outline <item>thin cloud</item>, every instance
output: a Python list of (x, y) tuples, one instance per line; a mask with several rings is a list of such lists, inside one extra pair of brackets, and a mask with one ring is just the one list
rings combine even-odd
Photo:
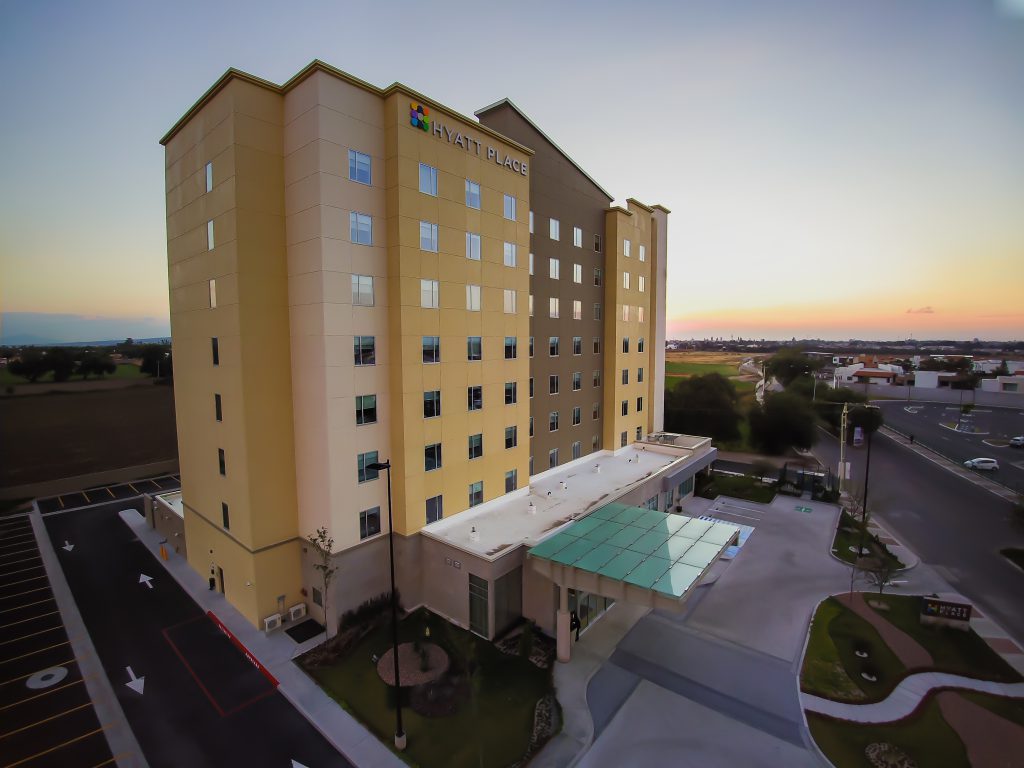
[(924, 306), (926, 307), (915, 308), (917, 309), (911, 308), (907, 309), (905, 313), (912, 314), (934, 314), (935, 312), (932, 306)]

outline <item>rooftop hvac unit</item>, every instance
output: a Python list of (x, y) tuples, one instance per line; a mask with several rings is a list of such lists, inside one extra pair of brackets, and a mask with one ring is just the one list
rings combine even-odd
[(265, 632), (269, 632), (281, 627), (282, 619), (281, 614), (276, 613), (269, 616), (264, 619), (264, 628)]
[(289, 619), (291, 622), (306, 616), (306, 603), (299, 603), (289, 608)]

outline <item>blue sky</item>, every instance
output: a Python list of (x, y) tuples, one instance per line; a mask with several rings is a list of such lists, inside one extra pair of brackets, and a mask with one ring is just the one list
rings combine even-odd
[(888, 0), (770, 2), (484, 3), (444, 3), (6, 3), (0, 11), (0, 90), (6, 118), (0, 124), (4, 171), (0, 192), (0, 311), (121, 317), (128, 336), (135, 317), (167, 322), (163, 152), (157, 140), (228, 66), (281, 83), (316, 57), (381, 86), (399, 80), (467, 114), (504, 96), (512, 98), (616, 198), (633, 197), (673, 209), (669, 231), (669, 336), (1024, 337), (1024, 140), (1024, 19), (1020, 1)]

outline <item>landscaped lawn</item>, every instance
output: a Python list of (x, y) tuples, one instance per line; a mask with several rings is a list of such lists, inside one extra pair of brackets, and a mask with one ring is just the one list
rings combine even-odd
[[(138, 365), (127, 363), (122, 363), (117, 365), (115, 373), (101, 377), (105, 379), (126, 379), (143, 378), (149, 375), (142, 373)], [(7, 366), (0, 367), (0, 386), (13, 386), (30, 384), (27, 379), (12, 375)], [(53, 383), (53, 371), (39, 377), (35, 383)], [(82, 381), (83, 377), (78, 374), (74, 374), (67, 380), (72, 381)], [(92, 375), (89, 380), (97, 380), (102, 378)]]
[(916, 713), (900, 721), (884, 724), (858, 724), (830, 719), (810, 712), (807, 713), (808, 724), (815, 741), (836, 768), (864, 768), (872, 765), (865, 755), (865, 750), (870, 744), (885, 743), (893, 745), (910, 757), (918, 767), (939, 766), (946, 768), (956, 768), (969, 765), (965, 748), (959, 737), (942, 716), (937, 701), (931, 697)]
[(668, 361), (666, 364), (666, 372), (679, 375), (703, 375), (711, 373), (718, 373), (726, 377), (734, 376), (739, 373), (738, 366), (709, 363), (677, 362)]
[[(442, 646), (449, 653), (461, 695), (457, 697), (456, 711), (448, 716), (426, 717), (403, 704), (403, 724), (409, 740), (404, 756), (411, 763), (428, 768), (446, 766), (506, 766), (516, 762), (525, 754), (532, 734), (536, 701), (552, 690), (551, 669), (540, 669), (526, 659), (501, 653), (492, 644), (421, 609), (400, 621), (400, 642), (423, 636), (424, 625), (430, 628), (430, 641)], [(390, 625), (385, 621), (330, 666), (306, 667), (306, 671), (336, 700), (372, 730), (385, 745), (392, 746), (395, 727), (394, 695), (391, 688), (382, 682), (370, 657), (383, 655), (391, 646)], [(478, 669), (471, 683), (466, 682), (467, 653), (475, 653)], [(409, 689), (403, 689), (403, 701), (408, 701)]]
[(746, 476), (719, 475), (715, 474), (708, 483), (699, 489), (698, 494), (704, 498), (715, 499), (719, 494), (761, 503), (770, 503), (776, 494), (775, 488), (769, 486), (765, 486), (754, 478)]
[(958, 691), (959, 695), (987, 709), (1001, 717), (1024, 727), (1024, 698), (1011, 698), (970, 691)]
[[(835, 555), (851, 565), (857, 561), (857, 548), (861, 545), (860, 521), (853, 518), (845, 510), (841, 515), (840, 522), (834, 538), (833, 547)], [(889, 561), (893, 568), (902, 568), (903, 564), (883, 545), (876, 541), (873, 536), (869, 534), (863, 537), (864, 546), (868, 551), (870, 556), (881, 557)]]

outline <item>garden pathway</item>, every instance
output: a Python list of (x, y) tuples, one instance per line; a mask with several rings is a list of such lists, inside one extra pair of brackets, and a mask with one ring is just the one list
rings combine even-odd
[(883, 640), (905, 666), (911, 669), (933, 667), (933, 659), (926, 649), (910, 636), (888, 621), (865, 602), (865, 598), (870, 600), (872, 595), (859, 592), (855, 592), (851, 594), (837, 595), (836, 599), (867, 621), (879, 632)]
[(1004, 718), (950, 690), (938, 694), (936, 698), (943, 716), (964, 742), (970, 763), (975, 768), (982, 768), (1019, 765), (1024, 753), (1024, 727)]

